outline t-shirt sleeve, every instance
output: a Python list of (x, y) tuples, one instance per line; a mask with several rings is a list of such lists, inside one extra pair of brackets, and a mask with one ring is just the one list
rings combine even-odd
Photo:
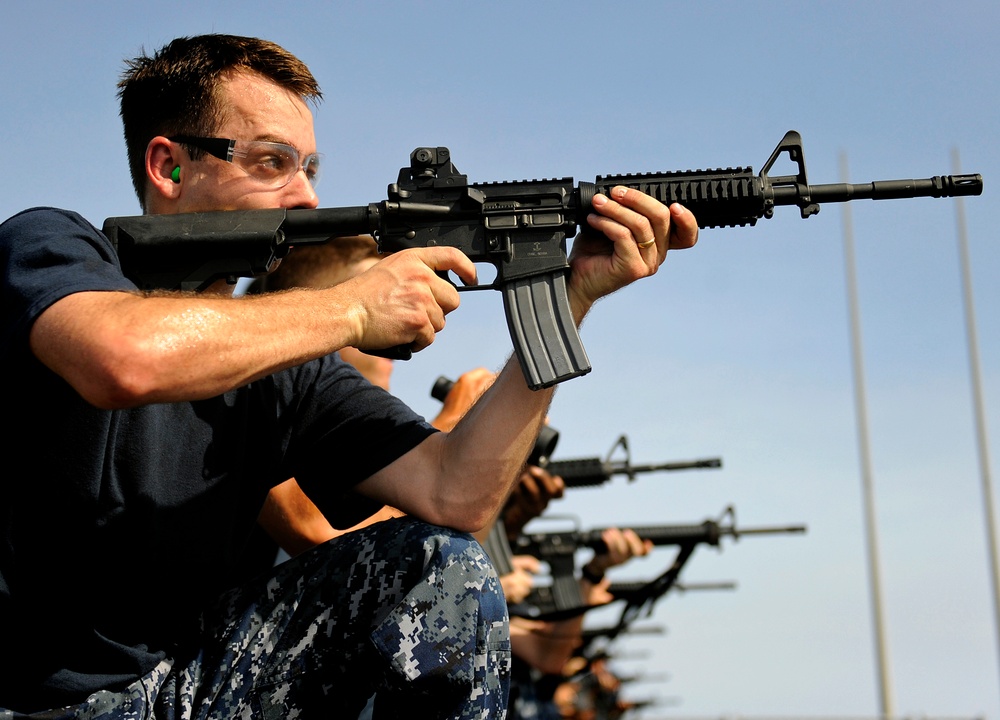
[(296, 429), (287, 446), (290, 473), (335, 527), (349, 527), (372, 513), (380, 507), (351, 491), (355, 485), (390, 464), (437, 431), (423, 418), (397, 398), (368, 382), (351, 366), (332, 354), (294, 370), (288, 375), (293, 379), (285, 394), (296, 419)]
[(50, 208), (37, 208), (15, 215), (0, 226), (0, 256), (5, 274), (2, 292), (2, 345), (4, 357), (13, 350), (27, 347), (28, 334), (35, 320), (53, 303), (73, 293), (89, 291), (129, 291), (137, 288), (122, 275), (115, 252), (109, 241), (95, 228), (76, 213)]

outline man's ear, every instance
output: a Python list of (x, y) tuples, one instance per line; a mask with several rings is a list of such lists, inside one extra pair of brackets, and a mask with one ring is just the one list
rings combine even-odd
[(157, 136), (150, 141), (147, 147), (145, 158), (145, 165), (147, 180), (147, 206), (151, 201), (155, 204), (157, 200), (175, 201), (180, 194), (187, 157), (180, 149), (178, 145), (172, 142), (163, 136)]

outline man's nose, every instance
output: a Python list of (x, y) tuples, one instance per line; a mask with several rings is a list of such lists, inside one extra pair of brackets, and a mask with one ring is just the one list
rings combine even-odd
[(309, 180), (304, 170), (300, 168), (286, 188), (288, 192), (286, 207), (313, 209), (319, 205), (318, 197), (312, 184)]

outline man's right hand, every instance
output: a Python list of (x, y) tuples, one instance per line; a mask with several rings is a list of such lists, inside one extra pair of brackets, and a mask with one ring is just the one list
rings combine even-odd
[(365, 272), (328, 291), (349, 304), (347, 311), (353, 325), (354, 339), (348, 344), (363, 350), (383, 349), (405, 344), (415, 352), (429, 346), (445, 325), (445, 316), (459, 306), (459, 297), (456, 288), (442, 276), (446, 271), (454, 271), (463, 282), (470, 285), (476, 284), (476, 267), (464, 253), (452, 247), (430, 247), (404, 250), (384, 258)]

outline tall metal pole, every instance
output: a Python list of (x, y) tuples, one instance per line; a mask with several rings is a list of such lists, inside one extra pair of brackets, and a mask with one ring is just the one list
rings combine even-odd
[[(963, 199), (959, 197), (956, 201), (957, 232), (959, 246), (971, 383), (984, 509), (990, 572), (995, 616), (994, 621), (998, 647), (998, 662), (1000, 662), (1000, 571), (998, 563), (995, 504), (991, 480), (987, 430), (980, 370), (979, 355), (972, 287), (972, 277)], [(957, 174), (960, 166), (958, 149), (952, 148), (952, 164)]]
[[(860, 315), (857, 288), (852, 220), (849, 202), (842, 205), (844, 233), (845, 266), (849, 306), (856, 413), (865, 521), (865, 533), (868, 561), (870, 596), (875, 649), (880, 713), (882, 718), (891, 718), (894, 712), (888, 653), (883, 616), (881, 578), (872, 467), (870, 450), (860, 323)], [(847, 182), (847, 156), (843, 152), (840, 157), (842, 182)]]

